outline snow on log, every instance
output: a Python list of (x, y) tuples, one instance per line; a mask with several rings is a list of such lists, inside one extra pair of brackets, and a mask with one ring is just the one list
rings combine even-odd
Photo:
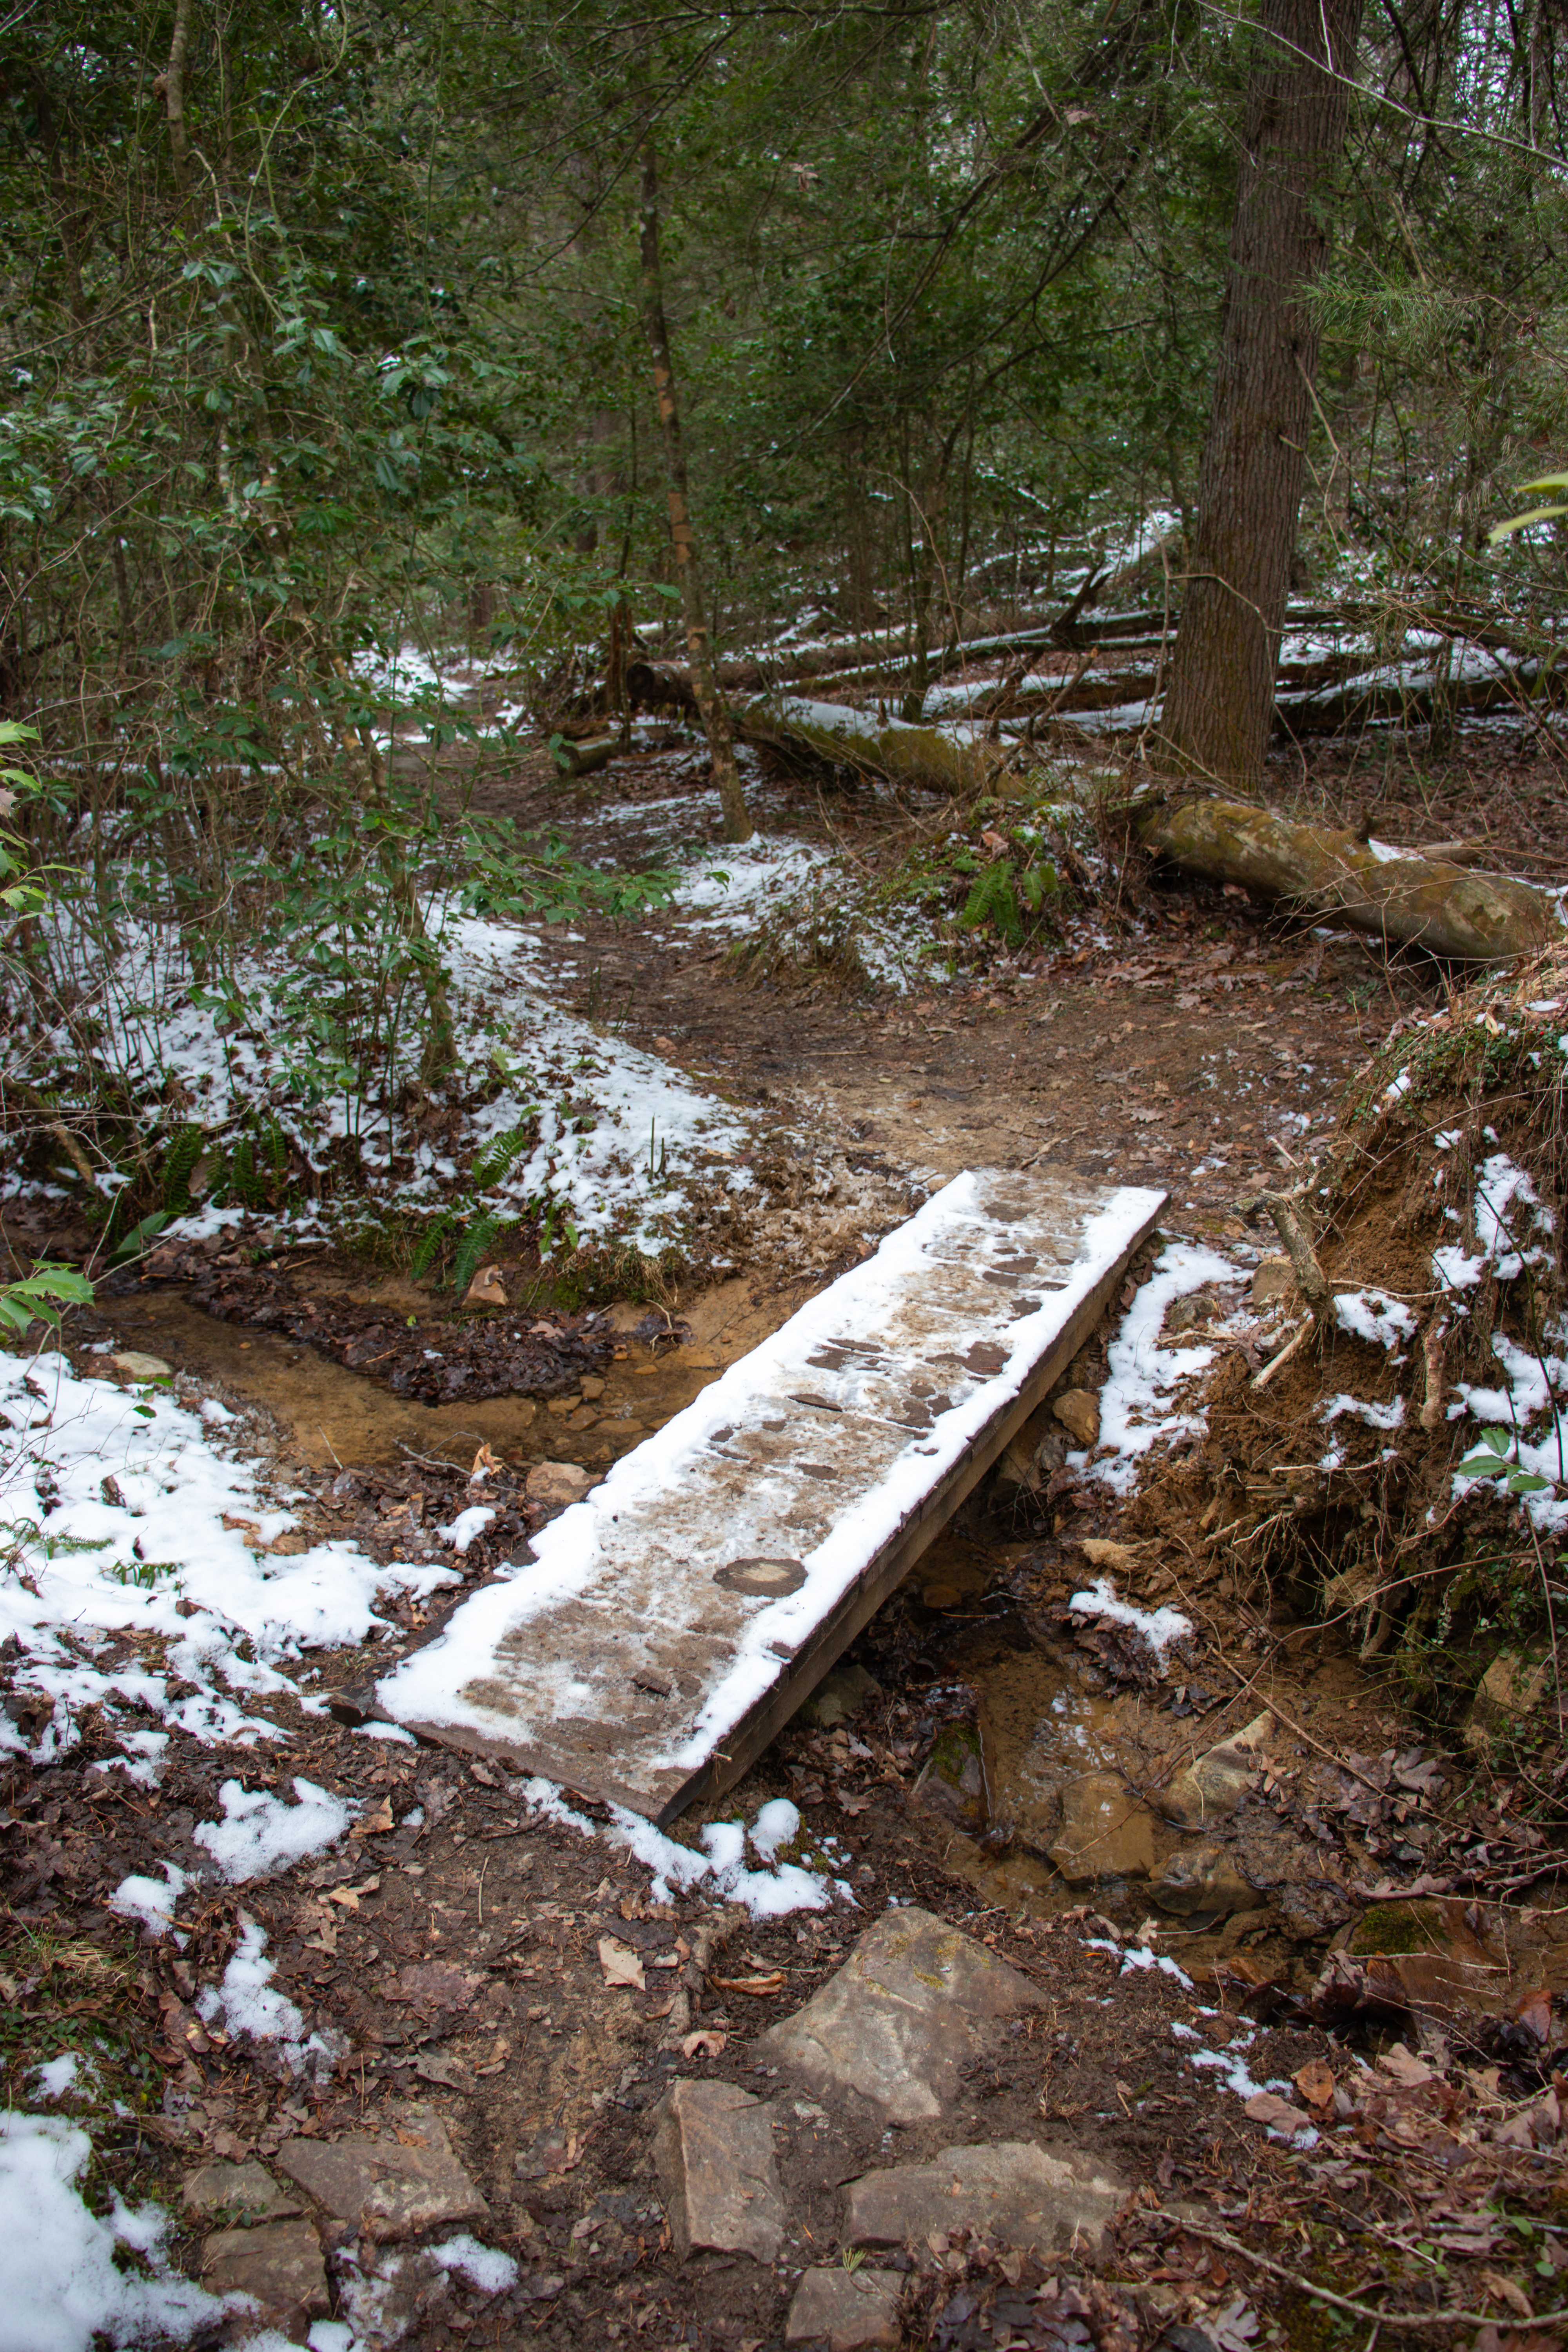
[(999, 790), (1008, 755), (998, 747), (932, 726), (908, 723), (837, 705), (777, 695), (753, 703), (736, 715), (743, 739), (779, 749), (801, 751), (840, 766), (851, 766), (895, 783), (943, 792), (964, 800)]
[(1308, 914), (1330, 917), (1393, 943), (1417, 945), (1440, 957), (1487, 963), (1508, 962), (1563, 936), (1563, 923), (1552, 899), (1526, 883), (1505, 877), (1478, 873), (1456, 863), (1373, 846), (1345, 830), (1291, 822), (1252, 804), (1196, 797), (1175, 806), (1159, 805), (1136, 824), (1141, 844), (1190, 871), (1259, 891)]

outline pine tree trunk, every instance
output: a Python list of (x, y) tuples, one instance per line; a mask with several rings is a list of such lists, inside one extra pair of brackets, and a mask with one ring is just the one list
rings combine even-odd
[(1253, 788), (1261, 781), (1311, 418), (1319, 339), (1302, 298), (1325, 255), (1323, 208), (1335, 161), (1342, 145), (1363, 0), (1263, 0), (1257, 26), (1259, 47), (1249, 79), (1217, 373), (1198, 489), (1198, 526), (1161, 726), (1163, 763), (1225, 786)]
[(640, 298), (644, 326), (650, 347), (657, 401), (665, 446), (670, 533), (681, 598), (692, 687), (709, 743), (712, 771), (723, 810), (723, 838), (737, 843), (750, 838), (752, 829), (735, 759), (733, 719), (716, 677), (704, 609), (699, 553), (690, 515), (680, 415), (665, 314), (659, 247), (658, 173), (655, 144), (651, 133), (643, 140), (640, 227)]

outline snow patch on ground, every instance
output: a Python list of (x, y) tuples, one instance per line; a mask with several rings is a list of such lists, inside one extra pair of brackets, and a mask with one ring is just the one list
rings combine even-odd
[(293, 1779), (295, 1802), (290, 1805), (266, 1790), (247, 1790), (237, 1780), (227, 1780), (218, 1790), (224, 1822), (198, 1823), (194, 1839), (212, 1855), (225, 1878), (235, 1885), (270, 1875), (335, 1843), (348, 1830), (353, 1811), (347, 1803), (303, 1778)]
[(1089, 1615), (1125, 1625), (1139, 1633), (1157, 1656), (1163, 1656), (1171, 1644), (1192, 1631), (1191, 1621), (1180, 1612), (1167, 1605), (1150, 1613), (1118, 1597), (1112, 1579), (1101, 1577), (1089, 1590), (1074, 1594), (1067, 1604), (1071, 1613)]
[[(0, 1412), (11, 1426), (0, 1465), (0, 1516), (14, 1531), (16, 1572), (0, 1583), (0, 1639), (14, 1634), (25, 1655), (15, 1669), (15, 1687), (47, 1697), (55, 1715), (33, 1750), (38, 1761), (51, 1761), (75, 1744), (77, 1718), (89, 1706), (121, 1736), (132, 1778), (155, 1778), (161, 1736), (144, 1729), (149, 1717), (201, 1741), (250, 1744), (284, 1736), (252, 1703), (293, 1687), (279, 1667), (309, 1649), (360, 1643), (385, 1629), (374, 1605), (381, 1591), (425, 1595), (456, 1580), (452, 1570), (421, 1564), (380, 1566), (349, 1541), (334, 1539), (289, 1556), (262, 1549), (297, 1523), (292, 1513), (264, 1499), (256, 1468), (220, 1452), (216, 1427), (162, 1389), (125, 1389), (110, 1380), (76, 1377), (64, 1357), (48, 1353), (27, 1362), (0, 1356)], [(163, 1663), (98, 1664), (119, 1633), (163, 1637)], [(0, 1718), (0, 1748), (24, 1745), (8, 1718)], [(170, 1695), (180, 1681), (195, 1686), (184, 1698)]]
[[(222, 2320), (228, 2305), (169, 2270), (163, 2248), (167, 2219), (155, 2204), (132, 2210), (115, 2201), (108, 2219), (100, 2219), (85, 2205), (77, 2185), (92, 2155), (87, 2133), (61, 2120), (12, 2112), (0, 2114), (0, 2352), (89, 2352), (100, 2337), (120, 2347), (170, 2341), (183, 2345)], [(115, 2254), (121, 2247), (142, 2256), (149, 2267), (145, 2273), (118, 2266)]]
[(1099, 1457), (1091, 1461), (1087, 1450), (1069, 1454), (1068, 1462), (1122, 1494), (1131, 1490), (1140, 1461), (1158, 1441), (1203, 1433), (1207, 1423), (1202, 1412), (1173, 1410), (1177, 1388), (1209, 1367), (1215, 1351), (1208, 1346), (1164, 1348), (1160, 1343), (1165, 1314), (1175, 1299), (1210, 1284), (1239, 1284), (1246, 1273), (1214, 1249), (1179, 1240), (1167, 1245), (1134, 1297), (1108, 1351), (1108, 1378), (1100, 1394)]

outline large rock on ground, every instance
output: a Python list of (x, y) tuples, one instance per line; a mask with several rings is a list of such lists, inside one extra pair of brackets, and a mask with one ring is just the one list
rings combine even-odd
[(762, 2036), (755, 2046), (756, 2060), (775, 2065), (821, 2095), (859, 2095), (890, 2122), (903, 2124), (937, 2120), (957, 2101), (963, 2069), (989, 2046), (1006, 2020), (1044, 2002), (1030, 1981), (972, 1938), (923, 1909), (890, 1908), (861, 1938), (847, 1960), (803, 2008)]
[(1273, 1717), (1266, 1711), (1176, 1774), (1164, 1794), (1162, 1807), (1168, 1819), (1185, 1827), (1195, 1827), (1233, 1814), (1262, 1766), (1267, 1740), (1273, 1728)]
[(488, 2206), (453, 2152), (444, 2123), (427, 2110), (409, 2107), (396, 2119), (396, 2137), (353, 2134), (331, 2141), (298, 2137), (284, 2143), (274, 2160), (333, 2218), (375, 2239), (394, 2239), (445, 2223), (488, 2217)]
[(1225, 1846), (1205, 1843), (1179, 1848), (1168, 1857), (1153, 1881), (1152, 1891), (1160, 1908), (1182, 1917), (1199, 1914), (1223, 1917), (1257, 1907), (1258, 1896), (1241, 1871), (1235, 1856)]
[(656, 2111), (654, 2154), (673, 2243), (681, 2260), (694, 2250), (747, 2253), (763, 2262), (772, 2262), (784, 2238), (784, 2210), (773, 2150), (772, 2116), (759, 2101), (737, 2086), (721, 2082), (678, 2080)]
[(246, 2226), (299, 2216), (305, 2210), (302, 2199), (282, 2189), (259, 2162), (252, 2158), (240, 2162), (216, 2160), (198, 2166), (182, 2183), (182, 2200), (193, 2211), (205, 2218), (221, 2218), (233, 2226)]
[(330, 2302), (322, 2248), (310, 2221), (288, 2219), (252, 2228), (227, 2229), (208, 2234), (203, 2244), (202, 2282), (210, 2293), (220, 2295), (238, 2291), (256, 2298), (261, 2322), (301, 2342), (311, 2322), (328, 2313)]
[(900, 2306), (904, 2280), (899, 2273), (866, 2267), (852, 2271), (840, 2267), (811, 2269), (804, 2273), (790, 2307), (784, 2338), (786, 2345), (826, 2345), (830, 2352), (896, 2352), (902, 2340)]
[(1151, 1812), (1115, 1773), (1092, 1773), (1066, 1783), (1062, 1790), (1060, 1832), (1049, 1849), (1049, 1857), (1070, 1885), (1078, 1885), (1110, 1878), (1145, 1878), (1155, 1864), (1155, 1823)]
[(1100, 2252), (1104, 2231), (1126, 2191), (1081, 2158), (1052, 2156), (1030, 2142), (1011, 2142), (944, 2149), (931, 2162), (891, 2167), (854, 2182), (848, 2189), (846, 2237), (849, 2244), (899, 2246), (921, 2242), (932, 2232), (966, 2229), (992, 2245), (1046, 2253), (1077, 2244), (1088, 2252)]

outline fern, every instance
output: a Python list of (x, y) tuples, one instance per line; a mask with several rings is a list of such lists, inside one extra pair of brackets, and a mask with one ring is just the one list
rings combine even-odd
[(492, 1138), (479, 1151), (472, 1166), (470, 1180), (474, 1192), (482, 1192), (507, 1181), (520, 1161), (531, 1151), (537, 1134), (537, 1109), (527, 1109), (515, 1125)]
[(185, 1125), (177, 1129), (167, 1147), (162, 1174), (163, 1206), (171, 1214), (184, 1214), (190, 1207), (189, 1179), (202, 1155), (205, 1141), (204, 1130), (195, 1125)]
[(489, 1255), (492, 1245), (507, 1221), (486, 1211), (474, 1218), (465, 1230), (458, 1249), (453, 1268), (453, 1287), (465, 1293), (475, 1274)]
[(437, 1215), (426, 1229), (413, 1254), (410, 1263), (412, 1275), (416, 1278), (422, 1278), (431, 1268), (458, 1222), (455, 1213), (448, 1209)]
[(1022, 944), (1023, 924), (1017, 897), (1015, 868), (1011, 860), (1004, 858), (987, 867), (975, 878), (959, 920), (964, 929), (974, 930), (989, 925), (1010, 947)]

